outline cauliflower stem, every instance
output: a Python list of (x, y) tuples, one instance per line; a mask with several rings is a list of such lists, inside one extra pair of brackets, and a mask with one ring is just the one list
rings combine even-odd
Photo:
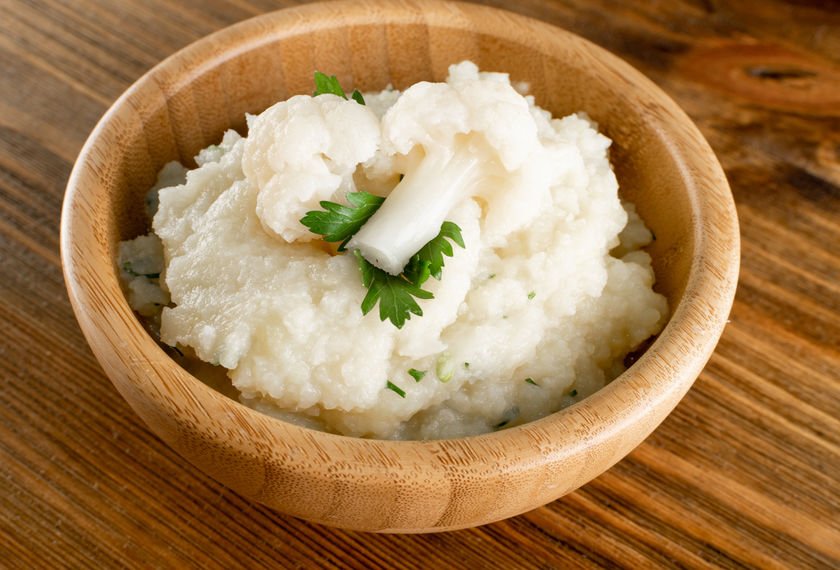
[(473, 146), (464, 144), (452, 150), (439, 147), (428, 149), (426, 155), (415, 169), (405, 173), (403, 179), (394, 189), (374, 215), (367, 221), (348, 243), (349, 248), (358, 250), (370, 263), (392, 275), (397, 275), (403, 272), (411, 257), (438, 234), (447, 215), (464, 198), (471, 195), (482, 178), (483, 155)]

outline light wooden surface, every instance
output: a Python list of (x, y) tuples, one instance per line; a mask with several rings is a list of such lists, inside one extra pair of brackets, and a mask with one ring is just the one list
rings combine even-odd
[(414, 566), (456, 560), (469, 565), (545, 566), (662, 563), (773, 566), (828, 566), (837, 560), (838, 321), (837, 66), (837, 21), (828, 11), (766, 3), (752, 16), (714, 5), (669, 5), (654, 12), (640, 5), (615, 11), (609, 20), (593, 5), (521, 3), (515, 9), (568, 28), (622, 55), (664, 87), (700, 125), (727, 169), (739, 206), (744, 237), (741, 291), (720, 348), (694, 389), (662, 427), (630, 457), (580, 491), (525, 516), (470, 531), (418, 537), (375, 536), (331, 530), (278, 515), (246, 501), (197, 473), (146, 431), (103, 376), (80, 335), (65, 298), (57, 258), (57, 217), (64, 182), (84, 138), (105, 108), (141, 72), (190, 40), (265, 9), (244, 2), (207, 4), (204, 9), (150, 4), (3, 4), (0, 155), (2, 202), (0, 221), (5, 278), (2, 284), (3, 370), (0, 455), (0, 552), (8, 565), (175, 565), (290, 564)]

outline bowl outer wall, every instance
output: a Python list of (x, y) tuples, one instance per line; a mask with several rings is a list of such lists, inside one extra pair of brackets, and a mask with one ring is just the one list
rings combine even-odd
[[(70, 298), (83, 332), (107, 375), (141, 418), (160, 437), (200, 469), (240, 493), (289, 514), (335, 526), (369, 531), (422, 532), (468, 527), (512, 516), (550, 502), (596, 477), (632, 450), (666, 417), (690, 387), (714, 349), (729, 314), (737, 280), (739, 249), (737, 220), (728, 184), (714, 154), (695, 126), (670, 98), (626, 63), (581, 38), (543, 23), (484, 6), (420, 1), (395, 2), (366, 0), (307, 5), (251, 19), (206, 37), (165, 60), (135, 83), (107, 112), (84, 146), (69, 181), (62, 214), (62, 260)], [(552, 76), (548, 64), (562, 54), (627, 87), (652, 143), (674, 174), (691, 228), (677, 228), (685, 237), (672, 256), (684, 258), (685, 282), (674, 286), (668, 298), (677, 302), (670, 321), (655, 343), (629, 371), (583, 402), (534, 423), (490, 434), (455, 440), (395, 442), (357, 439), (308, 430), (262, 415), (215, 392), (175, 364), (146, 332), (128, 306), (118, 282), (114, 259), (115, 245), (124, 230), (115, 225), (123, 198), (115, 191), (133, 183), (126, 178), (133, 167), (148, 177), (149, 166), (132, 164), (120, 151), (137, 140), (148, 121), (165, 121), (180, 112), (172, 103), (210, 70), (279, 42), (298, 42), (314, 33), (328, 37), (337, 26), (387, 35), (389, 73), (399, 76), (401, 32), (448, 30), (467, 44), (446, 49), (429, 40), (427, 66), (442, 74), (452, 53), (475, 53), (479, 62), (504, 60), (508, 52), (493, 54), (496, 44), (535, 53), (545, 78)], [(180, 138), (174, 123), (172, 140), (149, 140), (146, 161), (162, 165), (160, 154), (184, 158), (207, 144), (207, 134)], [(314, 42), (305, 42), (312, 54), (300, 66), (324, 65)], [(348, 75), (346, 61), (332, 68)], [(620, 125), (609, 134), (621, 141)], [(290, 79), (288, 92), (301, 91)], [(166, 117), (152, 112), (164, 108)]]

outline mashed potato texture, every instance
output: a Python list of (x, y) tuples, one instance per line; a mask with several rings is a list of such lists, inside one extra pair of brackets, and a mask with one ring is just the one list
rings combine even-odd
[[(397, 182), (403, 164), (413, 160), (409, 150), (388, 139), (396, 120), (387, 113), (412, 91), (365, 94), (367, 107), (332, 96), (294, 97), (250, 118), (247, 138), (228, 131), (221, 144), (202, 151), (183, 183), (161, 189), (152, 227), (161, 240), (165, 266), (150, 264), (145, 280), (160, 279), (172, 303), (161, 312), (160, 332), (163, 343), (191, 347), (199, 358), (226, 368), (244, 403), (338, 433), (362, 437), (428, 439), (457, 437), (487, 432), (540, 418), (595, 392), (623, 371), (623, 357), (662, 328), (667, 316), (666, 300), (651, 289), (654, 279), (649, 256), (641, 250), (652, 238), (630, 203), (622, 205), (608, 155), (609, 141), (584, 114), (554, 119), (530, 97), (520, 97), (538, 143), (539, 163), (530, 163), (505, 182), (517, 199), (499, 202), (519, 221), (511, 223), (487, 200), (500, 188), (487, 188), (460, 201), (446, 217), (460, 226), (466, 247), (447, 258), (443, 278), (425, 283), (435, 299), (420, 301), (424, 313), (399, 330), (373, 312), (363, 316), (359, 306), (366, 293), (353, 255), (337, 254), (299, 223), (300, 216), (323, 200), (346, 202), (346, 193), (360, 188), (386, 197)], [(448, 83), (510, 82), (505, 74), (483, 74), (467, 61), (451, 68)], [(310, 129), (323, 133), (303, 145), (290, 145), (292, 133)], [(134, 248), (154, 257), (154, 246), (145, 235)], [(406, 393), (404, 397), (386, 386), (388, 381)], [(155, 297), (153, 303), (166, 304), (166, 297)], [(132, 292), (139, 307), (145, 301)]]

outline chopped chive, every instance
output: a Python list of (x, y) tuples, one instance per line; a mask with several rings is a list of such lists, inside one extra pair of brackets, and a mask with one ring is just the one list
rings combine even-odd
[(427, 372), (411, 368), (411, 369), (408, 370), (408, 374), (416, 381), (414, 382), (420, 382)]
[(389, 380), (386, 383), (386, 388), (391, 390), (404, 399), (406, 395), (406, 392), (396, 385), (394, 384)]
[(527, 383), (536, 386), (540, 386), (531, 378), (529, 377), (525, 379), (526, 384)]
[(536, 295), (535, 291), (530, 291), (527, 296), (529, 300), (533, 300)]

